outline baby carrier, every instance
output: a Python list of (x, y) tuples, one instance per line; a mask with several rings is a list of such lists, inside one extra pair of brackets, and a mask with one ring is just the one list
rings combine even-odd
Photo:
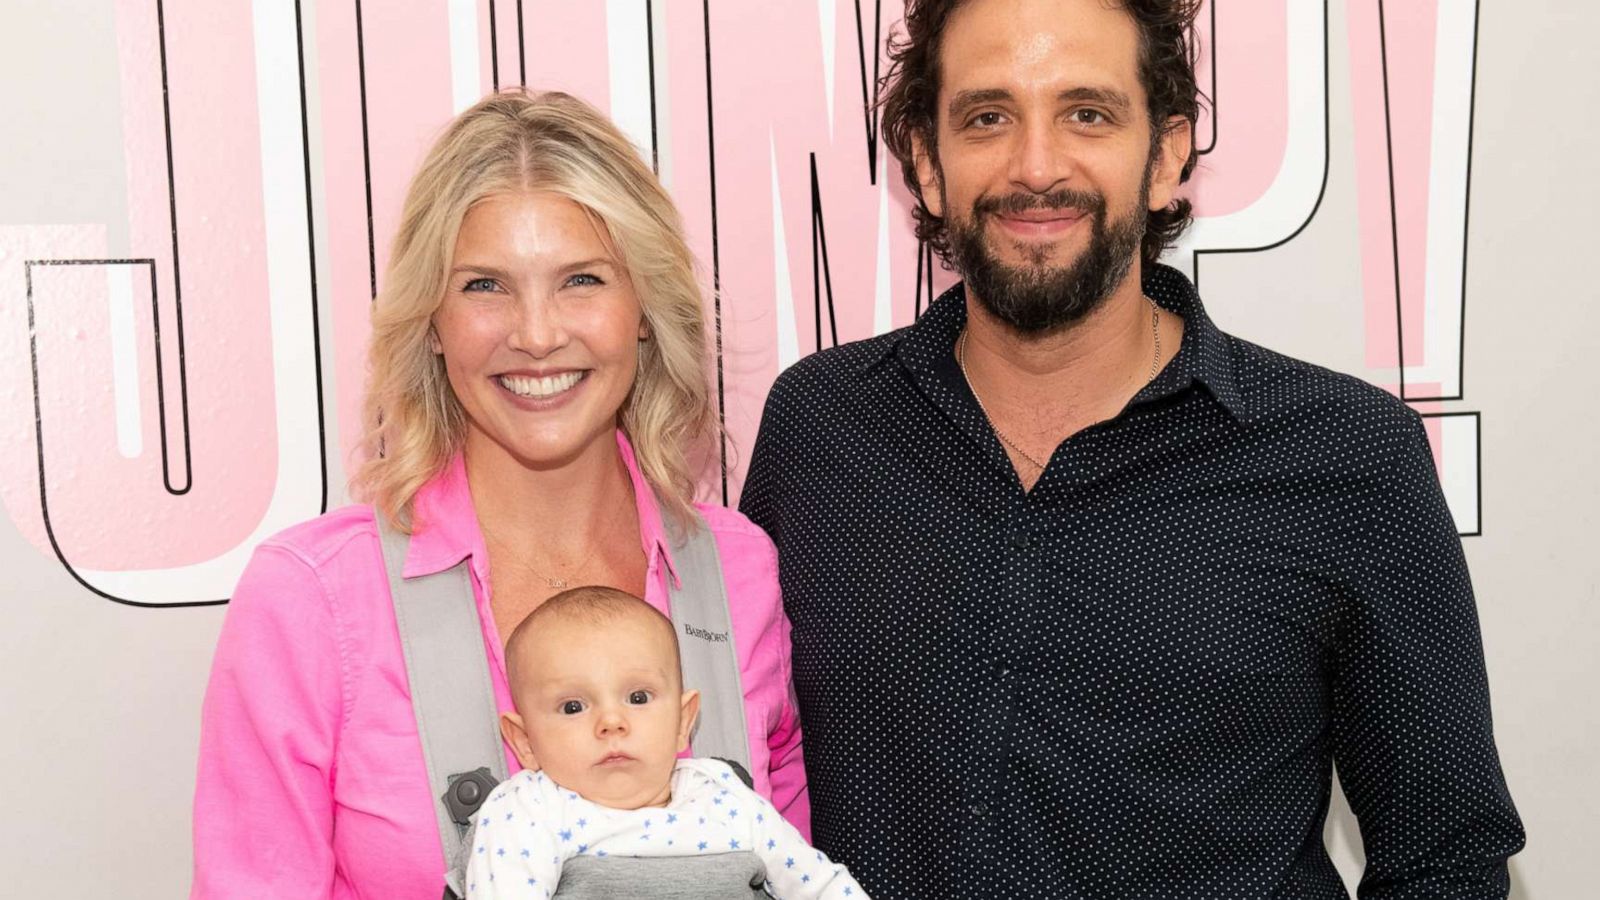
[[(495, 698), (466, 560), (439, 573), (411, 578), (401, 576), (410, 538), (379, 518), (378, 524), (421, 742), (448, 868), (443, 900), (459, 900), (466, 895), (463, 882), (474, 814), (496, 785), (507, 777)], [(742, 687), (719, 557), (713, 535), (697, 514), (688, 529), (671, 543), (677, 586), (668, 578), (671, 617), (679, 637), (685, 688), (700, 690), (701, 714), (690, 744), (693, 755), (723, 758), (747, 781), (750, 758)], [(575, 857), (566, 864), (556, 896), (562, 900), (596, 900), (637, 895), (637, 885), (650, 884), (650, 897), (744, 900), (763, 896), (764, 866), (752, 852), (688, 858)], [(728, 641), (708, 641), (691, 634), (726, 633)]]

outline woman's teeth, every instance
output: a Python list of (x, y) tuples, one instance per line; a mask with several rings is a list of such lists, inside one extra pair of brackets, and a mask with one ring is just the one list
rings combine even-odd
[(498, 376), (500, 383), (508, 390), (520, 396), (539, 399), (551, 397), (569, 390), (582, 379), (584, 372), (574, 371), (558, 375), (542, 377), (530, 377), (510, 375)]

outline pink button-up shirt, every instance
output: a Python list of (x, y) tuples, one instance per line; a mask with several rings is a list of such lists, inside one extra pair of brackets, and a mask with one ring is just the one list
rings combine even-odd
[[(194, 818), (195, 897), (438, 899), (443, 889), (443, 856), (372, 508), (363, 504), (334, 511), (263, 541), (243, 574), (221, 632), (205, 700)], [(809, 828), (800, 726), (790, 686), (790, 627), (780, 603), (775, 550), (765, 534), (740, 514), (718, 506), (700, 506), (720, 553), (747, 712), (754, 786), (806, 834)], [(418, 493), (404, 576), (436, 573), (467, 559), (498, 707), (512, 710), (500, 637), (491, 614), (489, 564), (460, 457)], [(641, 541), (648, 562), (646, 601), (666, 613), (672, 560), (659, 509), (621, 432), (617, 439), (637, 497)], [(507, 748), (508, 772), (519, 768)]]

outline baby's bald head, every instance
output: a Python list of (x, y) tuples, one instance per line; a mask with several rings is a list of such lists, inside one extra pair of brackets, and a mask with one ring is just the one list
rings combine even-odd
[(508, 681), (512, 689), (514, 700), (530, 669), (530, 663), (541, 656), (540, 645), (546, 640), (559, 640), (566, 625), (602, 631), (621, 622), (645, 624), (659, 634), (660, 640), (652, 642), (652, 647), (671, 659), (669, 669), (681, 687), (682, 679), (676, 631), (670, 619), (641, 599), (624, 591), (604, 586), (585, 586), (567, 590), (553, 596), (537, 607), (516, 627), (507, 643), (505, 655)]

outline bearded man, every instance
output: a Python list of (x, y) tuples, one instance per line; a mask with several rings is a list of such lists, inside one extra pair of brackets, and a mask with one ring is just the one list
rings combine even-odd
[(1322, 839), (1334, 765), (1359, 821), (1367, 860), (1361, 898), (1505, 898), (1508, 859), (1524, 842), (1493, 743), (1483, 652), (1467, 570), (1419, 416), (1380, 389), (1232, 338), (1210, 322), (1191, 283), (1156, 260), (1186, 226), (1190, 207), (1175, 194), (1192, 169), (1198, 98), (1193, 69), (1196, 0), (912, 0), (903, 41), (894, 42), (881, 128), (917, 200), (918, 233), (964, 278), (908, 329), (813, 355), (781, 374), (767, 404), (740, 507), (776, 540), (804, 733), (815, 845), (849, 866), (873, 898), (1346, 898)]

